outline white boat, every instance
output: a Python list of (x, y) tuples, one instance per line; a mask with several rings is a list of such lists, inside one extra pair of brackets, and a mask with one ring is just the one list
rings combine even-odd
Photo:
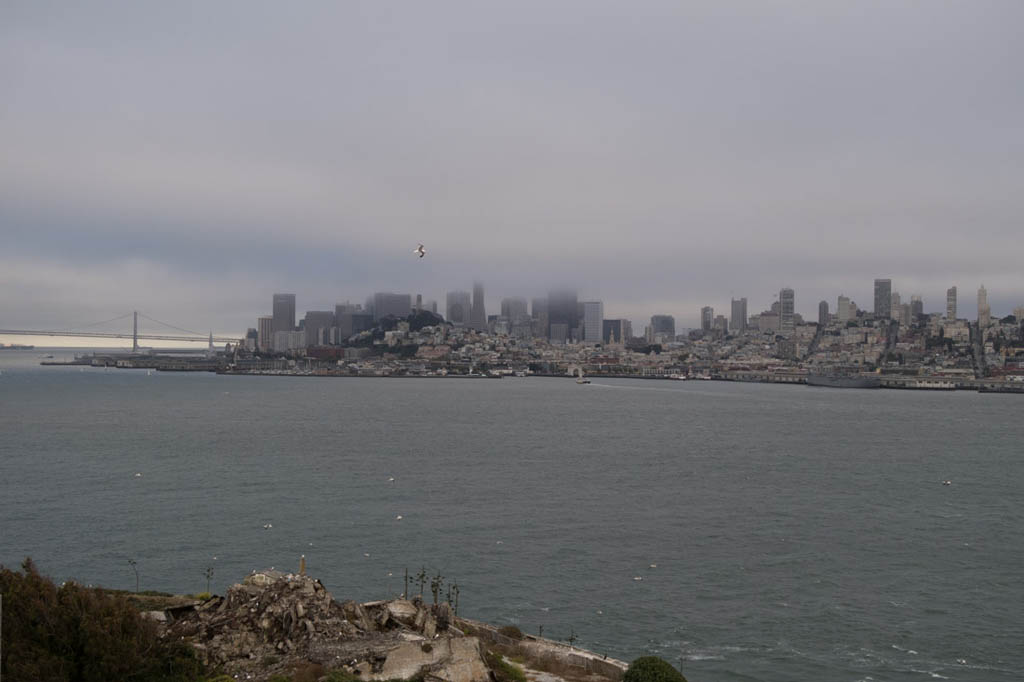
[(580, 377), (576, 379), (576, 383), (579, 384), (590, 384), (591, 382), (590, 380), (582, 377)]

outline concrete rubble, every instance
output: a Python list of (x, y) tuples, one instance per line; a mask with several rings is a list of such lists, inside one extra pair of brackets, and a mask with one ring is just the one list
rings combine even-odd
[(351, 601), (338, 603), (319, 581), (305, 575), (265, 571), (249, 575), (242, 583), (231, 586), (224, 597), (216, 596), (202, 603), (163, 613), (164, 637), (181, 638), (191, 643), (203, 661), (240, 679), (263, 681), (276, 674), (288, 674), (298, 666), (321, 665), (325, 673), (340, 668), (367, 680), (407, 679), (421, 674), (427, 682), (488, 682), (492, 679), (478, 638), (466, 636), (452, 625), (454, 616), (448, 604), (427, 605), (418, 598), (362, 603)]

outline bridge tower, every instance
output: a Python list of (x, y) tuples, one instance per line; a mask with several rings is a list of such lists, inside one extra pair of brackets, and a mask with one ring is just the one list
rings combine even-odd
[(214, 347), (212, 329), (209, 334), (209, 339), (208, 346), (209, 350), (213, 350)]
[(133, 310), (133, 344), (132, 349), (133, 353), (138, 351), (138, 312)]

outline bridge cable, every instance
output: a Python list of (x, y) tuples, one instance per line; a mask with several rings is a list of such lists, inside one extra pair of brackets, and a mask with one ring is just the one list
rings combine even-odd
[(68, 328), (60, 330), (52, 330), (55, 331), (63, 331), (67, 332), (80, 331), (92, 327), (108, 324), (131, 316), (133, 313), (126, 313), (126, 314), (107, 320), (79, 326), (72, 328)]
[(158, 320), (139, 312), (139, 316), (146, 319), (170, 328), (175, 330), (202, 337), (207, 335), (202, 333), (186, 329)]

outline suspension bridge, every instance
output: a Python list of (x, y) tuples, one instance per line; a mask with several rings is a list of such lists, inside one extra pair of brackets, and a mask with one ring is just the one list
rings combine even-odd
[[(134, 311), (111, 319), (84, 325), (76, 329), (58, 330), (34, 330), (0, 329), (0, 335), (44, 336), (57, 337), (104, 338), (132, 339), (132, 350), (136, 352), (139, 348), (139, 340), (153, 340), (195, 343), (207, 342), (211, 348), (214, 343), (232, 343), (239, 341), (237, 337), (214, 336), (212, 332), (207, 335), (157, 320), (137, 311)], [(97, 331), (91, 329), (125, 320), (132, 317), (132, 326), (130, 331), (119, 332)], [(173, 331), (169, 332), (139, 332), (139, 317)]]

